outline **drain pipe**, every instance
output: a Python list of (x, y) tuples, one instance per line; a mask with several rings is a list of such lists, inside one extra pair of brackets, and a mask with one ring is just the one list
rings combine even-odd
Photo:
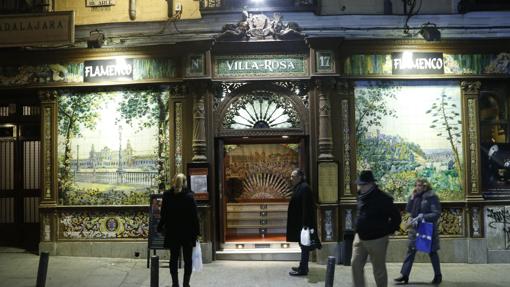
[(130, 0), (129, 3), (129, 16), (131, 20), (135, 20), (136, 18), (136, 0)]
[(168, 18), (172, 18), (173, 16), (173, 0), (167, 0), (167, 4), (168, 10), (167, 15), (168, 13)]

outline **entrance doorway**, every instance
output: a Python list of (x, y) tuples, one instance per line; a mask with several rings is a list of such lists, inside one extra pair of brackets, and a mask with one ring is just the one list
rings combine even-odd
[(286, 239), (287, 209), (292, 192), (290, 177), (292, 170), (305, 167), (305, 147), (304, 140), (297, 138), (251, 138), (230, 139), (223, 141), (223, 153), (220, 166), (221, 184), (223, 219), (223, 246), (240, 244), (271, 243), (284, 243)]
[(40, 135), (40, 104), (35, 96), (27, 95), (21, 100), (8, 96), (0, 100), (0, 235), (0, 246), (13, 246), (32, 251), (37, 251), (40, 236), (39, 213), (40, 185), (40, 156), (41, 152)]

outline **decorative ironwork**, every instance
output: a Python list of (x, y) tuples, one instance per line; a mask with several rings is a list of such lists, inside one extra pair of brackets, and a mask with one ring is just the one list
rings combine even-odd
[(481, 225), (480, 220), (480, 210), (478, 207), (474, 207), (471, 209), (471, 213), (472, 231), (472, 236), (475, 237), (481, 237), (481, 233), (480, 228)]
[(213, 83), (214, 105), (213, 107), (215, 111), (220, 105), (227, 97), (229, 95), (242, 86), (246, 85), (246, 83), (244, 82), (223, 82), (217, 83)]
[(348, 101), (349, 100), (345, 99), (341, 101), (342, 125), (343, 141), (343, 165), (344, 173), (343, 171), (344, 177), (344, 195), (351, 195), (351, 165), (350, 161), (351, 155), (350, 136), (349, 117), (349, 108)]
[(352, 209), (346, 209), (345, 212), (345, 229), (348, 230), (353, 230), (353, 220)]
[(52, 142), (51, 138), (52, 116), (52, 107), (44, 107), (44, 113), (43, 117), (44, 121), (43, 123), (44, 127), (44, 132), (43, 137), (44, 145), (43, 156), (45, 160), (44, 175), (44, 199), (51, 199), (52, 174), (51, 170), (52, 162), (52, 148), (51, 150)]
[(209, 12), (223, 12), (238, 11), (242, 9), (262, 11), (315, 11), (317, 5), (315, 0), (266, 0), (262, 1), (244, 0), (200, 0), (200, 10), (202, 14)]
[(333, 236), (333, 209), (326, 209), (328, 210), (324, 210), (324, 237), (325, 241), (331, 241), (334, 239)]
[(228, 129), (273, 128), (299, 128), (301, 125), (300, 120), (291, 102), (287, 97), (275, 94), (274, 92), (265, 90), (254, 90), (249, 94), (242, 96), (230, 106), (223, 120), (223, 126)]
[(467, 99), (468, 113), (468, 129), (469, 145), (471, 172), (470, 170), (471, 176), (471, 193), (478, 193), (478, 141), (476, 119), (476, 99)]
[(283, 16), (276, 12), (271, 19), (263, 14), (254, 14), (247, 11), (242, 11), (242, 20), (235, 24), (227, 24), (223, 26), (222, 31), (217, 37), (218, 40), (229, 41), (252, 40), (250, 39), (261, 40), (271, 39), (280, 40), (303, 39), (305, 35), (300, 31), (302, 30), (297, 23), (293, 22), (283, 23)]
[(131, 211), (118, 212), (114, 214), (109, 212), (100, 212), (84, 211), (82, 212), (64, 212), (60, 214), (59, 223), (61, 231), (59, 235), (60, 239), (86, 240), (95, 239), (116, 239), (125, 238), (123, 239), (147, 238), (149, 227), (148, 223), (149, 221), (147, 212), (143, 211), (139, 211), (135, 212)]
[(310, 86), (309, 82), (305, 81), (276, 81), (271, 83), (282, 87), (286, 89), (287, 89), (300, 98), (301, 98), (303, 104), (308, 110), (309, 106), (309, 96)]
[(182, 143), (183, 145), (183, 137), (182, 114), (182, 103), (176, 101), (175, 106), (175, 135), (174, 133), (175, 141), (175, 149), (174, 153), (175, 157), (175, 169), (176, 173), (182, 173), (183, 171), (182, 160), (183, 156), (182, 154), (183, 148)]

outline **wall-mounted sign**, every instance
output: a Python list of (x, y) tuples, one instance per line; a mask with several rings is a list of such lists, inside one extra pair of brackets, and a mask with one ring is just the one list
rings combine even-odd
[(116, 0), (87, 0), (86, 2), (86, 6), (89, 7), (107, 6), (111, 6), (115, 5)]
[(67, 11), (65, 12), (56, 12), (36, 14), (1, 15), (0, 20), (0, 47), (32, 46), (37, 45), (69, 44), (74, 42), (74, 11)]
[(318, 50), (320, 51), (316, 51), (316, 72), (319, 73), (334, 73), (335, 71), (335, 61), (334, 52), (329, 50)]
[(203, 76), (205, 73), (205, 58), (203, 54), (190, 54), (192, 55), (188, 55), (187, 59), (186, 68), (186, 76)]
[(444, 67), (443, 54), (435, 52), (398, 52), (391, 54), (392, 60), (392, 74), (444, 74)]
[(259, 55), (237, 56), (217, 56), (214, 60), (214, 76), (218, 78), (227, 78), (258, 77), (300, 77), (308, 75), (308, 64), (306, 55), (283, 55)]
[(84, 61), (84, 82), (94, 82), (117, 81), (125, 81), (133, 79), (133, 59), (117, 58), (118, 59), (98, 60)]

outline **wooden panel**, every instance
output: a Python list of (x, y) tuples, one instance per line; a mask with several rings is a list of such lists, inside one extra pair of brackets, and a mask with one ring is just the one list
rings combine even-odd
[(39, 221), (39, 207), (38, 209), (40, 197), (25, 197), (24, 200), (24, 222), (27, 223), (38, 223)]
[(0, 223), (14, 223), (14, 198), (0, 198)]
[(40, 141), (28, 141), (23, 143), (23, 181), (24, 189), (40, 189)]
[(0, 190), (14, 190), (14, 142), (10, 141), (0, 141)]

